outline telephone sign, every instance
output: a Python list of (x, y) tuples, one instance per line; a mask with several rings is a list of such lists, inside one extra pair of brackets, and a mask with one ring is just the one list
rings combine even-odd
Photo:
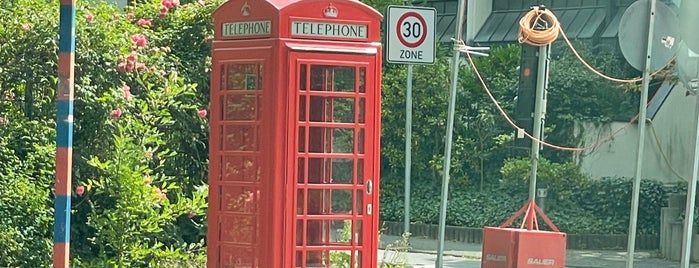
[(386, 47), (387, 61), (391, 63), (418, 64), (433, 64), (435, 59), (435, 24), (436, 10), (432, 8), (405, 6), (389, 6), (387, 12), (388, 19), (386, 32), (387, 34), (387, 45)]

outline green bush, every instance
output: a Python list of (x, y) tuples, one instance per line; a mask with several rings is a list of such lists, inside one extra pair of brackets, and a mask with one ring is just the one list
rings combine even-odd
[(53, 156), (55, 148), (44, 141), (53, 135), (53, 129), (38, 121), (18, 122), (11, 122), (0, 123), (0, 246), (0, 267), (40, 267), (49, 262), (52, 255), (52, 226), (53, 220), (50, 205), (50, 184), (53, 180)]
[[(631, 203), (632, 181), (626, 178), (607, 178), (599, 180), (590, 180), (578, 173), (572, 164), (561, 164), (545, 162), (539, 169), (542, 181), (549, 183), (549, 196), (546, 200), (546, 213), (561, 231), (578, 234), (625, 234), (628, 230)], [(499, 226), (522, 206), (528, 199), (528, 181), (512, 175), (517, 166), (522, 164), (522, 160), (514, 160), (505, 164), (504, 173), (512, 177), (503, 180), (501, 184), (485, 189), (451, 187), (448, 201), (446, 221), (448, 225), (480, 228), (486, 226)], [(639, 234), (655, 234), (659, 233), (660, 210), (666, 203), (665, 189), (660, 182), (642, 179), (637, 229)], [(411, 221), (418, 223), (437, 224), (439, 218), (440, 196), (440, 185), (434, 184), (415, 183), (412, 188), (411, 201)], [(403, 186), (402, 179), (387, 178), (382, 181), (381, 204), (381, 220), (392, 221), (403, 221), (403, 206)], [(551, 174), (566, 174), (568, 179), (554, 179)], [(557, 200), (556, 206), (549, 206), (552, 198)]]
[[(208, 172), (208, 125), (206, 117), (210, 64), (211, 13), (224, 0), (207, 0), (203, 6), (193, 1), (184, 1), (161, 16), (161, 0), (136, 1), (126, 10), (92, 1), (78, 3), (76, 19), (75, 89), (73, 189), (85, 189), (84, 194), (74, 195), (71, 232), (73, 262), (80, 266), (161, 266), (202, 264), (204, 253), (206, 179)], [(0, 240), (5, 245), (0, 250), (0, 266), (44, 267), (49, 265), (51, 253), (54, 166), (55, 136), (55, 95), (57, 60), (58, 5), (56, 1), (36, 0), (1, 1), (0, 4), (0, 76), (0, 131), (5, 131), (0, 139)], [(134, 37), (147, 39), (147, 44), (136, 44)]]
[[(543, 158), (538, 161), (537, 176), (537, 188), (544, 188), (548, 190), (548, 195), (546, 201), (546, 207), (551, 209), (560, 206), (569, 206), (573, 205), (571, 198), (578, 187), (584, 186), (590, 181), (588, 177), (580, 172), (576, 164), (571, 162), (561, 163), (554, 163)], [(530, 183), (531, 167), (531, 161), (527, 158), (525, 159), (507, 159), (501, 169), (502, 177), (502, 185), (504, 189), (520, 192), (528, 192)]]

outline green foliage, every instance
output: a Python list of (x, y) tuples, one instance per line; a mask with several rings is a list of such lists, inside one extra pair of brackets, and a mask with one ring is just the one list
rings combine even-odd
[(55, 148), (42, 141), (53, 136), (53, 129), (42, 123), (36, 121), (18, 122), (11, 121), (4, 123), (0, 123), (0, 246), (0, 267), (14, 267), (18, 266), (39, 267), (49, 262), (52, 255), (52, 214), (48, 207), (51, 203), (50, 198), (50, 184), (53, 180), (53, 155)]
[[(208, 107), (209, 45), (212, 28), (210, 14), (223, 0), (206, 1), (204, 7), (193, 1), (184, 1), (161, 17), (161, 0), (137, 1), (125, 11), (115, 6), (90, 2), (78, 3), (76, 19), (75, 98), (73, 167), (73, 187), (86, 187), (84, 195), (74, 195), (71, 232), (73, 262), (82, 266), (131, 266), (186, 267), (202, 263), (206, 199), (208, 124), (197, 112)], [(51, 250), (53, 201), (50, 190), (53, 186), (55, 139), (55, 96), (57, 60), (58, 5), (56, 1), (34, 0), (0, 2), (0, 63), (0, 133), (0, 198), (0, 241), (9, 246), (0, 249), (0, 266), (44, 267), (50, 262)], [(141, 47), (131, 38), (139, 33), (149, 42)], [(142, 18), (150, 24), (138, 23)]]
[[(548, 194), (546, 204), (548, 208), (570, 206), (573, 195), (579, 190), (576, 186), (586, 186), (590, 181), (588, 177), (580, 172), (578, 166), (574, 163), (570, 162), (560, 163), (553, 163), (544, 158), (540, 158), (537, 167), (537, 188), (543, 188), (548, 189)], [(531, 161), (527, 158), (521, 159), (507, 159), (501, 169), (502, 177), (502, 186), (506, 189), (522, 192), (528, 192), (531, 173)]]
[[(605, 220), (608, 227), (613, 233), (623, 233), (627, 232), (630, 217), (631, 203), (633, 188), (633, 180), (629, 178), (605, 178), (603, 179), (590, 181), (586, 184), (574, 188), (572, 199), (575, 204), (581, 209), (592, 212), (595, 217)], [(638, 214), (638, 234), (655, 234), (659, 231), (660, 223), (660, 209), (666, 205), (666, 191), (662, 183), (654, 180), (647, 180), (643, 179), (640, 185), (640, 194)]]
[[(542, 180), (549, 181), (549, 190), (545, 210), (553, 222), (561, 231), (578, 234), (625, 234), (628, 230), (632, 187), (631, 180), (624, 178), (610, 178), (599, 180), (584, 180), (584, 175), (577, 173), (566, 164), (549, 164), (540, 166), (541, 174), (565, 174), (578, 179), (553, 180), (542, 175)], [(486, 226), (499, 226), (522, 206), (528, 199), (528, 181), (515, 176), (501, 186), (494, 187), (483, 190), (458, 188), (451, 190), (448, 201), (446, 221), (448, 225), (480, 228)], [(649, 180), (642, 180), (638, 219), (638, 234), (655, 234), (659, 233), (660, 210), (666, 203), (665, 189), (661, 183)], [(411, 197), (411, 222), (437, 224), (440, 204), (440, 185), (415, 184)], [(402, 183), (394, 179), (387, 179), (382, 182), (381, 205), (381, 220), (398, 221), (403, 220), (403, 196), (397, 193), (402, 192)], [(510, 160), (502, 170), (514, 171), (522, 160)]]
[[(465, 186), (478, 182), (482, 187), (486, 178), (493, 178), (501, 160), (512, 155), (512, 151), (497, 138), (500, 134), (510, 132), (510, 128), (502, 119), (481, 86), (476, 80), (473, 72), (463, 66), (460, 79), (461, 86), (457, 92), (457, 103), (454, 130), (451, 175), (455, 184)], [(440, 179), (443, 166), (443, 162), (450, 74), (448, 52), (445, 47), (441, 47), (435, 65), (423, 66), (415, 66), (413, 73), (413, 105), (412, 168), (414, 177), (422, 180), (433, 181)], [(384, 66), (384, 75), (382, 93), (382, 172), (385, 177), (401, 177), (404, 167), (405, 121), (405, 94), (406, 72), (403, 66)], [(513, 98), (518, 50), (513, 47), (494, 48), (489, 58), (476, 59), (476, 64), (492, 75), (488, 82), (500, 102), (506, 103)]]

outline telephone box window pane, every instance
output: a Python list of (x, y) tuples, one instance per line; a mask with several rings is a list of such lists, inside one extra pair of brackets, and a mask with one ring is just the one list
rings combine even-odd
[(352, 220), (333, 220), (331, 224), (333, 231), (331, 234), (331, 240), (333, 243), (333, 245), (347, 246), (351, 245), (352, 239)]
[(223, 127), (222, 144), (222, 151), (256, 151), (258, 146), (256, 140), (257, 131), (257, 126), (253, 125), (231, 125)]
[(299, 89), (302, 91), (306, 91), (307, 89), (307, 81), (308, 83), (307, 76), (307, 65), (303, 64), (305, 65), (301, 65), (299, 71)]
[(223, 115), (223, 120), (258, 120), (258, 110), (259, 104), (257, 99), (259, 95), (253, 94), (235, 94), (237, 95), (232, 95), (224, 96), (225, 100)]
[(360, 185), (364, 184), (364, 159), (357, 159), (357, 184), (361, 184)]
[(257, 260), (258, 258), (255, 253), (251, 247), (247, 247), (227, 245), (222, 245), (220, 248), (220, 263), (222, 267), (231, 268), (246, 268), (257, 267)]
[(221, 216), (220, 233), (221, 231), (220, 241), (225, 242), (252, 244), (256, 242), (258, 236), (255, 216), (233, 215), (224, 215)]
[(356, 215), (362, 215), (363, 207), (363, 203), (362, 199), (364, 191), (365, 190), (357, 190), (356, 192), (356, 196), (355, 209)]
[(311, 96), (310, 114), (313, 115), (310, 119), (311, 122), (326, 122), (349, 123), (355, 123), (355, 102), (354, 98), (338, 98), (318, 96)]
[[(310, 132), (312, 139), (318, 141), (309, 145), (309, 152), (314, 153), (352, 153), (354, 150), (354, 130), (350, 128), (334, 128), (314, 127), (310, 127)], [(328, 150), (331, 144), (332, 146), (332, 151)], [(331, 137), (327, 137), (330, 133)]]
[(301, 95), (300, 97), (299, 95), (299, 100), (298, 111), (299, 109), (298, 119), (299, 121), (304, 122), (308, 120), (307, 116), (306, 107), (306, 102), (307, 96), (303, 95)]
[(332, 91), (341, 92), (355, 92), (355, 81), (356, 71), (355, 67), (333, 67), (333, 80), (334, 82)]
[(351, 264), (352, 254), (351, 256), (352, 251), (348, 250), (331, 250), (329, 254), (333, 257), (330, 258), (330, 267), (356, 268), (358, 268), (358, 264), (354, 261), (354, 266), (350, 266), (353, 264)]
[(359, 76), (359, 93), (366, 93), (366, 67), (360, 67)]
[(308, 215), (331, 215), (352, 214), (353, 208), (353, 201), (352, 196), (353, 190), (333, 189), (308, 189), (309, 198), (308, 211), (307, 210)]
[(337, 184), (353, 184), (353, 176), (354, 172), (353, 171), (354, 163), (353, 159), (331, 159), (332, 163), (332, 175), (331, 182)]
[(298, 152), (302, 152), (300, 153), (306, 152), (307, 149), (306, 144), (306, 127), (299, 127), (298, 136)]
[(331, 214), (352, 214), (353, 210), (353, 200), (352, 196), (353, 190), (331, 190), (331, 200), (332, 204), (331, 209)]
[[(303, 246), (303, 242), (304, 238), (305, 237), (303, 232), (305, 228), (304, 227), (304, 221), (302, 220), (297, 220), (296, 223), (296, 230), (295, 228), (296, 234), (296, 245), (299, 246)], [(301, 256), (297, 256), (297, 261), (298, 261), (302, 259)]]
[(259, 191), (256, 187), (236, 186), (221, 186), (221, 205), (220, 207), (221, 211), (244, 213), (255, 213), (257, 209), (256, 205), (259, 200)]
[(224, 89), (227, 90), (261, 90), (261, 80), (262, 66), (259, 64), (226, 64), (225, 67), (227, 71), (225, 78), (226, 81)]
[(298, 189), (297, 192), (297, 215), (304, 215), (305, 203), (304, 199), (305, 193), (306, 192), (302, 189)]
[(357, 130), (357, 148), (356, 153), (362, 155), (365, 153), (365, 143), (364, 145), (365, 139), (365, 130), (364, 128), (360, 128), (358, 129)]
[(354, 129), (333, 128), (333, 137), (332, 141), (333, 145), (332, 153), (352, 153), (354, 148)]
[(353, 67), (319, 65), (311, 65), (311, 91), (324, 91), (347, 92), (355, 92), (355, 68)]
[[(354, 245), (361, 246), (363, 245), (363, 241), (362, 237), (363, 233), (362, 226), (362, 220), (356, 220), (355, 222), (354, 231), (355, 238), (356, 244)], [(361, 258), (359, 258), (357, 259), (361, 260)]]
[(335, 266), (330, 266), (326, 264), (329, 263), (330, 259), (330, 251), (328, 250), (323, 250), (321, 251), (307, 251), (306, 254), (306, 264), (304, 268), (309, 267), (307, 268), (328, 267), (337, 267)]
[(364, 98), (359, 98), (358, 118), (357, 122), (364, 125), (365, 121), (366, 101), (366, 99)]
[(305, 160), (307, 159), (303, 158), (299, 158), (298, 161), (298, 170), (297, 175), (298, 173), (297, 183), (301, 184), (305, 183)]
[(258, 164), (257, 165), (258, 159), (255, 157), (231, 156), (224, 156), (221, 161), (222, 165), (222, 179), (225, 181), (252, 182), (259, 182), (260, 174), (260, 168)]
[(306, 245), (311, 246), (315, 246), (327, 244), (329, 242), (331, 229), (330, 226), (330, 220), (307, 220), (306, 224)]

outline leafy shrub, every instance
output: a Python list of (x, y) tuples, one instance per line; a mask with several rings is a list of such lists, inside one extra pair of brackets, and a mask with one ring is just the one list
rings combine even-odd
[[(554, 163), (543, 158), (538, 161), (537, 178), (537, 188), (548, 188), (548, 195), (546, 201), (546, 208), (554, 208), (558, 205), (563, 206), (571, 206), (571, 198), (577, 187), (586, 185), (589, 181), (588, 177), (580, 172), (576, 164), (571, 162), (561, 163)], [(529, 159), (507, 159), (501, 169), (502, 177), (502, 185), (505, 189), (528, 192), (530, 183), (531, 167), (531, 163)]]
[[(600, 180), (590, 180), (582, 179), (583, 175), (571, 173), (569, 174), (580, 179), (572, 181), (579, 183), (567, 185), (563, 181), (552, 184), (554, 189), (561, 189), (566, 195), (558, 195), (549, 188), (549, 195), (558, 198), (565, 196), (556, 206), (550, 207), (548, 198), (545, 212), (559, 229), (568, 233), (611, 234), (625, 234), (628, 230), (630, 209), (631, 205), (632, 181), (626, 178), (608, 178)], [(528, 187), (516, 185), (528, 183), (520, 181), (516, 184), (514, 180), (482, 191), (476, 189), (452, 187), (449, 195), (446, 221), (448, 225), (480, 228), (486, 226), (499, 226), (522, 206), (528, 199)], [(666, 203), (665, 191), (663, 185), (656, 181), (642, 180), (641, 187), (637, 230), (639, 234), (655, 234), (659, 233), (660, 210)], [(438, 224), (441, 191), (439, 185), (429, 184), (414, 184), (411, 199), (411, 221), (417, 223)], [(403, 221), (403, 195), (396, 193), (402, 193), (403, 185), (401, 180), (388, 178), (382, 181), (381, 204), (381, 220)], [(555, 164), (552, 166), (568, 167), (568, 165)], [(552, 174), (544, 169), (541, 174)], [(551, 164), (541, 166), (547, 168)]]
[[(587, 211), (591, 211), (596, 218), (604, 219), (609, 226), (607, 228), (613, 233), (627, 233), (630, 216), (632, 194), (633, 190), (633, 179), (627, 178), (605, 178), (600, 180), (593, 180), (582, 186), (574, 189), (572, 198), (574, 203), (580, 208)], [(667, 201), (665, 191), (663, 184), (657, 181), (643, 179), (641, 182), (637, 224), (638, 234), (655, 234), (659, 232), (660, 222), (660, 214), (661, 208), (665, 206)]]
[[(195, 1), (183, 1), (161, 17), (161, 0), (136, 1), (126, 10), (119, 10), (116, 6), (94, 2), (78, 3), (76, 21), (75, 94), (73, 176), (74, 195), (71, 233), (73, 262), (80, 266), (162, 266), (202, 264), (205, 216), (208, 130), (206, 111), (208, 105), (209, 39), (212, 30), (210, 14), (224, 0), (207, 0), (203, 6)], [(54, 1), (34, 0), (0, 1), (0, 63), (0, 132), (4, 128), (13, 134), (0, 136), (0, 199), (0, 240), (8, 243), (0, 251), (0, 266), (44, 267), (50, 265), (52, 209), (51, 190), (53, 184), (55, 140), (55, 94), (57, 59), (58, 7)]]
[(44, 124), (34, 121), (21, 123), (11, 121), (0, 124), (0, 246), (0, 267), (14, 267), (18, 266), (39, 267), (49, 262), (52, 254), (52, 213), (48, 208), (50, 204), (50, 184), (53, 180), (53, 159), (54, 147), (47, 145), (42, 145), (40, 141), (53, 136), (53, 130)]

